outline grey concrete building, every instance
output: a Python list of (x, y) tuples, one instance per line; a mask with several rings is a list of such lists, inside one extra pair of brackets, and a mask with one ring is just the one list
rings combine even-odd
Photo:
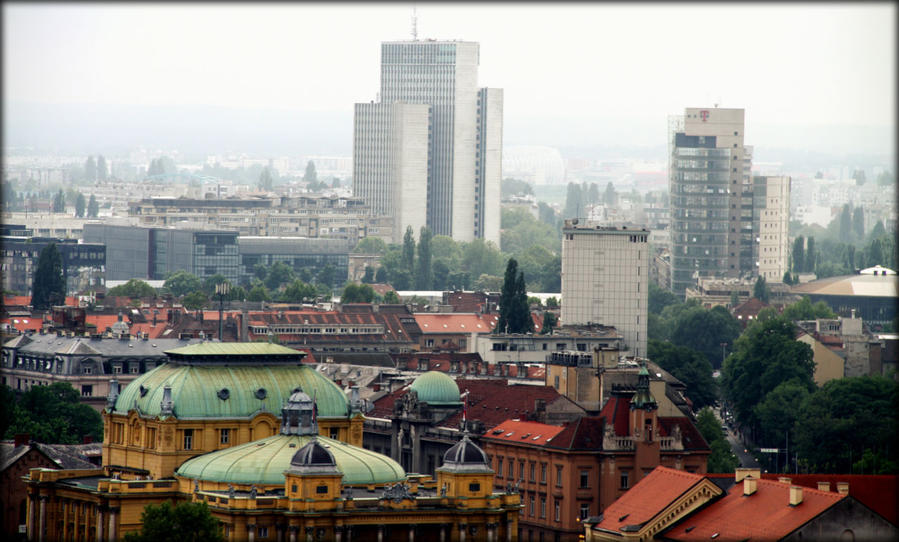
[(78, 243), (76, 239), (62, 239), (43, 237), (31, 237), (31, 230), (17, 227), (15, 233), (8, 227), (4, 227), (4, 231), (15, 234), (0, 236), (0, 274), (4, 291), (10, 291), (29, 296), (32, 292), (33, 280), (41, 251), (51, 243), (55, 243), (62, 259), (62, 271), (65, 278), (68, 293), (74, 293), (93, 286), (98, 286), (103, 284), (106, 261), (106, 248), (102, 244), (92, 243)]
[(249, 284), (254, 277), (254, 268), (258, 263), (268, 267), (279, 261), (285, 263), (298, 273), (302, 273), (304, 269), (314, 275), (329, 265), (335, 270), (330, 285), (334, 288), (339, 288), (346, 282), (348, 274), (349, 253), (355, 245), (354, 241), (322, 238), (287, 237), (268, 237), (246, 236), (239, 238), (239, 277), (242, 284)]
[[(410, 208), (395, 196), (398, 191), (412, 202), (425, 202), (425, 221), (434, 233), (463, 241), (482, 238), (499, 244), (499, 231), (503, 97), (501, 89), (478, 88), (479, 43), (461, 41), (413, 40), (381, 43), (381, 83), (378, 103), (357, 104), (354, 132), (354, 193), (368, 199), (375, 213), (388, 213), (400, 209), (395, 230), (403, 232), (420, 221), (420, 209)], [(413, 104), (425, 105), (428, 109), (408, 107)]]
[(562, 304), (561, 321), (562, 326), (597, 324), (614, 327), (623, 339), (622, 350), (634, 356), (647, 356), (648, 281), (651, 256), (648, 240), (649, 233), (646, 229), (619, 228), (589, 225), (567, 220), (563, 229), (561, 287)]

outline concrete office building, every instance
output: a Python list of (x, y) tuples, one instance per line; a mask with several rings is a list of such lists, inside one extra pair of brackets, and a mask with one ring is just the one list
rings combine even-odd
[(753, 181), (753, 201), (754, 259), (758, 264), (757, 271), (759, 276), (764, 277), (767, 282), (782, 282), (784, 275), (789, 268), (789, 246), (790, 195), (791, 178), (787, 176), (754, 176)]
[(354, 194), (366, 198), (374, 213), (393, 214), (396, 218), (397, 242), (408, 225), (418, 234), (424, 210), (426, 223), (436, 235), (448, 235), (461, 242), (482, 238), (499, 244), (499, 232), (503, 95), (501, 89), (478, 88), (479, 43), (459, 41), (416, 40), (381, 43), (381, 83), (378, 103), (356, 104), (354, 127)]
[(145, 228), (91, 223), (84, 226), (84, 241), (90, 243), (98, 243), (106, 245), (106, 280), (129, 280), (133, 278), (156, 280), (163, 280), (172, 272), (183, 270), (193, 274), (202, 279), (220, 274), (233, 283), (238, 282), (238, 233), (234, 231), (194, 230), (179, 230), (167, 228)]
[(649, 231), (579, 224), (568, 219), (563, 230), (561, 288), (562, 302), (561, 323), (566, 326), (592, 323), (615, 327), (624, 340), (621, 349), (634, 356), (647, 356), (647, 320), (649, 263), (651, 258), (648, 241)]
[(753, 252), (753, 186), (747, 170), (752, 166), (744, 148), (744, 109), (687, 108), (683, 116), (669, 119), (669, 183), (671, 218), (671, 286), (675, 292), (682, 293), (700, 277), (737, 277), (756, 274)]
[(329, 285), (335, 289), (343, 286), (347, 279), (349, 254), (355, 245), (353, 241), (337, 239), (293, 237), (276, 237), (244, 236), (239, 238), (239, 275), (241, 284), (248, 284), (255, 278), (254, 267), (259, 264), (269, 267), (277, 262), (282, 262), (288, 265), (297, 273), (301, 273), (305, 270), (314, 276), (330, 264), (334, 271)]
[(41, 251), (51, 243), (55, 243), (60, 254), (62, 262), (62, 270), (65, 280), (67, 293), (74, 293), (95, 286), (102, 286), (106, 260), (106, 249), (102, 244), (79, 243), (74, 239), (64, 239), (32, 236), (33, 230), (27, 229), (19, 225), (5, 225), (0, 240), (0, 277), (4, 291), (16, 292), (25, 295), (32, 295), (33, 281)]

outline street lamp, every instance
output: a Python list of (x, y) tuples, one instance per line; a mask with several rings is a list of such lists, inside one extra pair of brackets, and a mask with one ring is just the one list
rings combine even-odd
[(215, 285), (215, 294), (219, 295), (220, 299), (219, 322), (219, 338), (220, 342), (223, 342), (223, 301), (225, 296), (229, 294), (230, 290), (230, 283), (225, 282)]

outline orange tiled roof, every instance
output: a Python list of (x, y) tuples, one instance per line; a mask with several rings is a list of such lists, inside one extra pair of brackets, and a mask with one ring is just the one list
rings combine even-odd
[(0, 323), (9, 324), (11, 328), (15, 329), (21, 332), (29, 330), (33, 330), (37, 331), (41, 329), (43, 325), (41, 317), (18, 317), (11, 317), (0, 320)]
[[(705, 476), (660, 466), (643, 478), (603, 511), (603, 520), (594, 527), (618, 533), (621, 528), (630, 525), (641, 525), (655, 517), (679, 497), (702, 481)], [(705, 540), (710, 539), (707, 534)]]
[(787, 474), (763, 473), (761, 478), (775, 480), (782, 476), (790, 477), (792, 485), (799, 485), (816, 489), (818, 482), (829, 482), (831, 491), (836, 492), (838, 482), (845, 482), (849, 484), (849, 495), (879, 514), (895, 525), (899, 523), (899, 476), (895, 475), (826, 474)]
[(757, 491), (749, 497), (743, 495), (743, 483), (734, 484), (725, 496), (693, 514), (665, 533), (665, 538), (675, 540), (710, 540), (713, 535), (719, 540), (778, 540), (792, 532), (837, 503), (844, 496), (834, 492), (825, 492), (810, 488), (803, 488), (803, 497), (800, 506), (789, 506), (790, 484), (763, 479), (757, 481)]
[(547, 444), (565, 428), (562, 426), (557, 426), (534, 422), (513, 419), (505, 421), (488, 431), (480, 438), (488, 440), (504, 441), (509, 442), (541, 446)]

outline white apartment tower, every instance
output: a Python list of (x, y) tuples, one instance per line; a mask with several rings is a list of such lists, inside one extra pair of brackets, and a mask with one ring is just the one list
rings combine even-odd
[(753, 180), (754, 188), (754, 207), (753, 212), (756, 217), (753, 225), (757, 251), (755, 259), (758, 264), (758, 275), (764, 277), (767, 282), (781, 282), (788, 268), (790, 247), (789, 238), (790, 196), (791, 180), (790, 176), (754, 176)]
[(458, 41), (414, 40), (381, 43), (381, 83), (378, 103), (356, 104), (354, 127), (354, 194), (365, 199), (376, 213), (392, 214), (395, 218), (398, 243), (407, 226), (412, 226), (416, 236), (421, 225), (428, 225), (435, 234), (452, 236), (456, 240), (469, 241), (479, 237), (499, 244), (503, 98), (502, 89), (478, 88), (479, 43)]
[(649, 254), (648, 230), (579, 225), (576, 220), (567, 220), (563, 229), (561, 287), (562, 304), (561, 321), (562, 325), (572, 325), (593, 323), (614, 326), (622, 336), (630, 354), (645, 357), (647, 353), (647, 329)]

